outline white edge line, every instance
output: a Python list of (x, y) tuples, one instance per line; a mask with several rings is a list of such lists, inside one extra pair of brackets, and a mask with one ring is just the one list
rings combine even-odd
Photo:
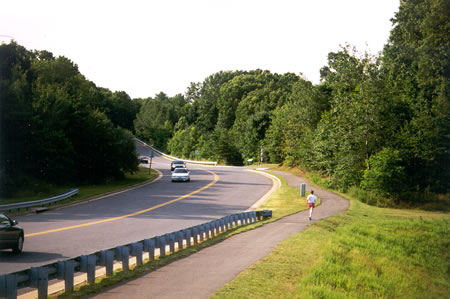
[(260, 207), (263, 203), (269, 199), (272, 194), (280, 188), (281, 184), (281, 182), (279, 178), (271, 174), (261, 171), (249, 169), (246, 170), (257, 173), (263, 175), (272, 179), (273, 183), (272, 188), (262, 197), (256, 202), (247, 210), (245, 211), (253, 211)]

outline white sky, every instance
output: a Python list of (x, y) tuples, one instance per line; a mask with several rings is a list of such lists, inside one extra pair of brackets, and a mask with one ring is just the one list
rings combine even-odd
[[(327, 64), (327, 53), (339, 50), (339, 46), (348, 43), (356, 46), (358, 50), (377, 54), (387, 42), (391, 28), (391, 19), (398, 10), (400, 0), (183, 0), (140, 1), (136, 0), (119, 1), (111, 0), (0, 0), (0, 35), (12, 36), (16, 42), (31, 50), (48, 50), (56, 56), (65, 56), (78, 65), (81, 73), (98, 86), (107, 88), (113, 91), (125, 90), (132, 98), (151, 97), (162, 91), (171, 96), (185, 92), (191, 82), (201, 82), (210, 75), (222, 70), (252, 70), (257, 68), (281, 74), (286, 72), (303, 73), (305, 77), (315, 83), (319, 83), (319, 69)], [(0, 42), (9, 42), (9, 38), (0, 36)]]

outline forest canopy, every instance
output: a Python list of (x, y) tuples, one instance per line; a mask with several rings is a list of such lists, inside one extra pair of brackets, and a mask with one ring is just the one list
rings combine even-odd
[(220, 71), (209, 76), (203, 82), (191, 83), (185, 93), (170, 97), (163, 92), (148, 98), (132, 99), (124, 92), (112, 92), (85, 79), (75, 64), (65, 57), (55, 57), (48, 51), (29, 51), (14, 42), (0, 46), (1, 138), (0, 150), (1, 164), (0, 174), (2, 191), (18, 185), (22, 176), (33, 176), (52, 181), (88, 180), (99, 181), (135, 170), (137, 165), (132, 138), (133, 134), (164, 152), (186, 159), (215, 160), (225, 164), (242, 165), (249, 159), (282, 164), (316, 172), (329, 179), (330, 187), (345, 191), (354, 186), (379, 197), (408, 199), (413, 194), (425, 192), (448, 193), (450, 185), (449, 156), (450, 121), (449, 106), (450, 41), (449, 22), (450, 1), (442, 0), (402, 0), (399, 9), (392, 21), (393, 25), (388, 42), (380, 54), (360, 53), (349, 44), (328, 55), (328, 63), (320, 70), (321, 82), (315, 85), (299, 74), (278, 74), (265, 70)]

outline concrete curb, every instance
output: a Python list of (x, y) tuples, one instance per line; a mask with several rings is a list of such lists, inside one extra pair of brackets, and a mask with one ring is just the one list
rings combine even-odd
[(273, 183), (272, 188), (261, 198), (256, 202), (248, 209), (245, 211), (253, 211), (257, 209), (266, 201), (271, 197), (273, 193), (274, 193), (280, 188), (281, 184), (281, 182), (279, 178), (274, 175), (265, 172), (261, 170), (257, 170), (249, 169), (247, 170), (253, 172), (263, 175), (272, 179)]

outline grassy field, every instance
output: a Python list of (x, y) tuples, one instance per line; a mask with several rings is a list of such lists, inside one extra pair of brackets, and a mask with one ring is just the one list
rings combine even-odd
[(319, 221), (306, 230), (283, 241), (273, 252), (257, 263), (247, 269), (235, 279), (216, 292), (214, 298), (448, 298), (450, 284), (449, 273), (450, 265), (449, 242), (449, 214), (415, 210), (383, 209), (367, 205), (355, 200), (350, 199), (350, 209), (345, 213)]

